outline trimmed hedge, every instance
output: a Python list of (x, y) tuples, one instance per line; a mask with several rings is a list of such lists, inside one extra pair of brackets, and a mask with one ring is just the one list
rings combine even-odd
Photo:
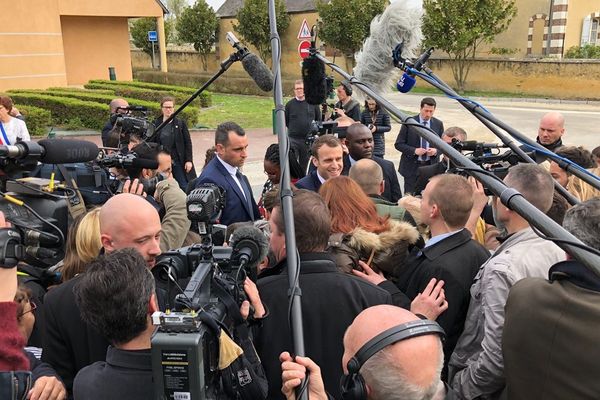
[(103, 104), (91, 101), (85, 101), (73, 98), (63, 97), (58, 97), (42, 93), (25, 93), (16, 91), (9, 93), (11, 97), (17, 104), (42, 108), (51, 112), (52, 124), (66, 124), (78, 117), (84, 127), (96, 130), (101, 130), (108, 118), (109, 108), (107, 104)]
[[(211, 76), (206, 74), (183, 73), (177, 72), (164, 72), (152, 70), (140, 70), (134, 72), (134, 78), (149, 84), (164, 84), (177, 85), (191, 87), (200, 87), (209, 80)], [(272, 92), (265, 92), (261, 90), (251, 78), (244, 76), (237, 76), (228, 74), (221, 77), (211, 84), (210, 88), (212, 92), (265, 96), (272, 96)], [(295, 79), (282, 79), (282, 83), (284, 95), (289, 96), (293, 96), (293, 90)]]
[(14, 104), (23, 115), (29, 132), (31, 136), (45, 136), (49, 131), (48, 127), (52, 126), (52, 119), (51, 112), (45, 109), (29, 105)]
[[(194, 94), (197, 90), (195, 87), (189, 87), (169, 85), (135, 81), (121, 81), (99, 80), (90, 80), (88, 84), (84, 85), (86, 87), (89, 85), (103, 85), (104, 88), (121, 87), (143, 89), (157, 91), (174, 97), (178, 94), (184, 96), (184, 102), (190, 96)], [(212, 94), (206, 90), (198, 96), (202, 107), (208, 107), (212, 105)]]
[[(12, 90), (8, 92), (14, 99), (14, 94), (24, 94), (41, 95), (62, 98), (72, 98), (84, 101), (100, 103), (108, 106), (115, 96), (111, 95), (101, 94), (93, 91), (48, 91), (26, 90)], [(151, 102), (130, 98), (124, 98), (130, 105), (143, 106), (148, 109), (149, 118), (153, 119), (161, 115), (159, 103)], [(185, 120), (188, 126), (194, 126), (198, 120), (199, 113), (197, 108), (191, 107), (186, 107), (179, 115), (181, 119)], [(101, 117), (106, 121), (109, 112), (105, 112)], [(77, 117), (83, 117), (75, 112), (70, 119)], [(84, 125), (85, 127), (92, 128), (92, 126)], [(54, 116), (53, 109), (50, 109)]]
[[(122, 85), (108, 85), (100, 83), (89, 83), (84, 85), (85, 88), (97, 92), (111, 91), (114, 96), (134, 98), (147, 101), (159, 103), (164, 97), (169, 96), (175, 98), (176, 105), (180, 105), (186, 101), (190, 96), (187, 95), (180, 92), (174, 92), (133, 87)], [(202, 107), (209, 107), (212, 103), (212, 98), (209, 96), (199, 96), (191, 102), (191, 106)], [(204, 99), (204, 105), (202, 102)]]
[[(84, 93), (86, 93), (90, 91), (86, 89), (67, 87), (52, 87), (45, 90), (48, 90), (46, 91), (59, 92)], [(110, 89), (105, 89), (103, 90), (94, 90), (94, 92), (98, 94), (115, 95), (115, 91)]]

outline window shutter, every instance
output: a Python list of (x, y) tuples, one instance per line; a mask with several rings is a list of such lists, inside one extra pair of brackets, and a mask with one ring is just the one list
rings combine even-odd
[(591, 15), (589, 15), (584, 18), (582, 28), (581, 39), (580, 46), (584, 46), (584, 45), (589, 43), (590, 41), (590, 35), (592, 19), (591, 20)]

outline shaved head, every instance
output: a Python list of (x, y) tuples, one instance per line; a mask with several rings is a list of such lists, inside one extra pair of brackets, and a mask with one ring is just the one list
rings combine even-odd
[[(390, 382), (382, 383), (385, 379), (398, 379), (399, 384), (402, 380), (421, 390), (425, 393), (436, 392), (440, 383), (440, 374), (443, 362), (443, 354), (441, 341), (438, 335), (430, 334), (407, 339), (391, 344), (377, 353), (362, 366), (361, 372), (372, 395), (370, 398), (391, 398), (385, 392), (385, 387), (388, 387)], [(417, 316), (406, 310), (399, 307), (388, 305), (381, 305), (367, 308), (357, 316), (346, 332), (344, 339), (344, 348), (343, 365), (344, 371), (350, 358), (354, 356), (360, 348), (377, 335), (390, 328), (412, 321), (419, 320)], [(404, 385), (398, 384), (397, 390)], [(383, 374), (384, 369), (389, 372)]]
[(379, 195), (384, 191), (381, 184), (383, 180), (383, 173), (381, 167), (376, 162), (371, 159), (364, 158), (359, 160), (350, 168), (349, 177), (355, 181), (363, 190), (368, 195)]
[(159, 244), (161, 228), (160, 219), (157, 211), (147, 200), (140, 196), (127, 193), (123, 193), (112, 197), (101, 207), (99, 219), (102, 245), (107, 252), (128, 247), (132, 247), (138, 250), (144, 257), (150, 268), (154, 266), (156, 256), (160, 254)]
[(543, 116), (540, 122), (538, 130), (538, 138), (539, 142), (543, 145), (551, 145), (557, 142), (561, 138), (565, 131), (564, 127), (565, 119), (561, 113), (557, 112), (549, 112)]

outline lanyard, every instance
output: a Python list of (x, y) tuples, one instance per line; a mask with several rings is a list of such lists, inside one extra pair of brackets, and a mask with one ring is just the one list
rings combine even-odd
[(2, 123), (0, 121), (0, 130), (2, 134), (4, 144), (6, 145), (10, 145), (10, 143), (8, 139), (4, 128)]

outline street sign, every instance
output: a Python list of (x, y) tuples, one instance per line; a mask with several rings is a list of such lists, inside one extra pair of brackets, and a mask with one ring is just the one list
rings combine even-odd
[(298, 52), (301, 58), (303, 59), (309, 56), (310, 41), (304, 40), (302, 41), (301, 41), (298, 47)]
[(303, 20), (303, 21), (297, 37), (299, 40), (306, 39), (310, 39), (311, 37), (311, 32), (308, 24), (306, 19)]
[(158, 31), (148, 31), (148, 40), (151, 42), (156, 42), (158, 41), (157, 32)]

